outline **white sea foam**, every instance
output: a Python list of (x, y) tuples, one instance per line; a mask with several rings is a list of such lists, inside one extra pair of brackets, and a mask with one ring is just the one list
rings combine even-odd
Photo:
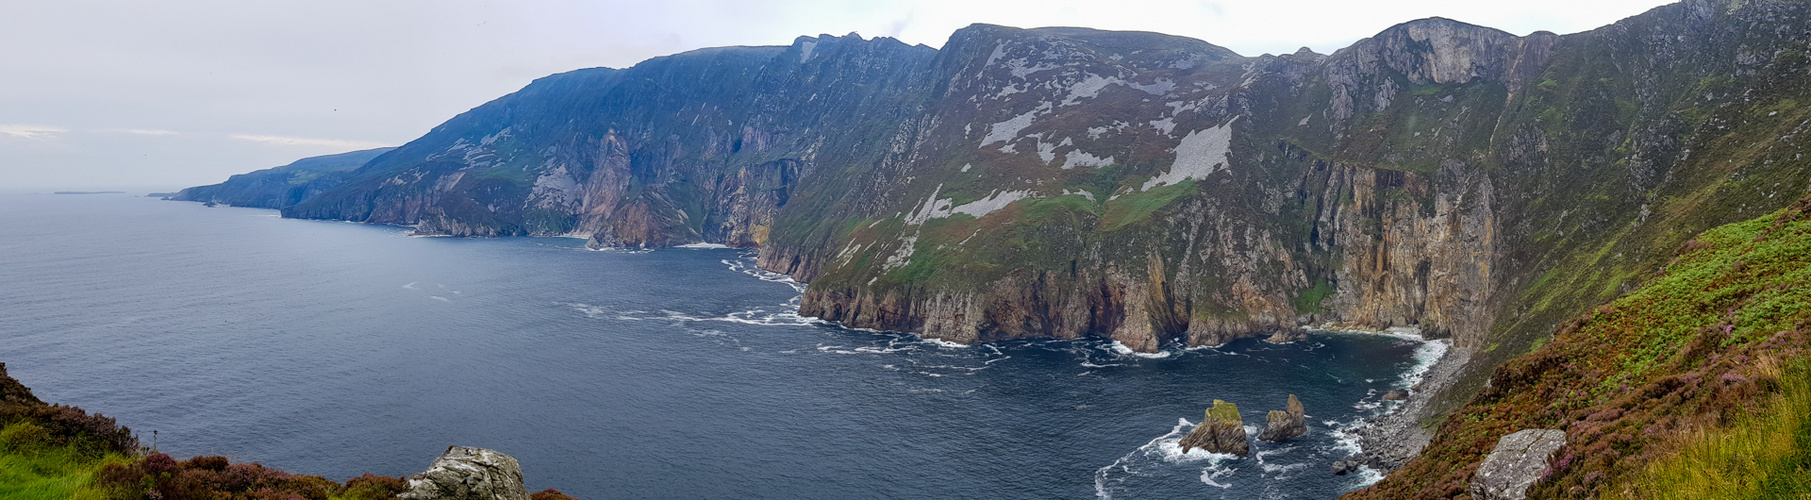
[(634, 248), (612, 247), (603, 247), (593, 248), (586, 246), (586, 250), (590, 251), (610, 253), (633, 254), (644, 254), (653, 252), (654, 248)]
[(1424, 342), (1414, 350), (1412, 365), (1401, 375), (1401, 384), (1405, 387), (1412, 387), (1421, 382), (1429, 370), (1450, 350), (1451, 344), (1450, 340), (1443, 339)]
[(1123, 356), (1130, 356), (1148, 359), (1162, 359), (1170, 357), (1174, 353), (1167, 351), (1161, 351), (1154, 353), (1148, 353), (1136, 351), (1129, 347), (1118, 341), (1113, 341), (1110, 345), (1110, 349)]
[(1218, 483), (1218, 479), (1237, 471), (1231, 465), (1240, 462), (1235, 455), (1211, 453), (1197, 449), (1183, 453), (1178, 442), (1196, 425), (1180, 417), (1177, 422), (1168, 432), (1156, 437), (1106, 466), (1097, 470), (1095, 474), (1095, 488), (1097, 499), (1113, 499), (1111, 488), (1127, 483), (1127, 479), (1145, 474), (1148, 467), (1157, 464), (1204, 464), (1201, 475), (1202, 482), (1215, 487), (1226, 488), (1231, 484)]
[[(787, 275), (769, 271), (752, 266), (751, 253), (743, 258), (733, 260), (724, 258), (721, 262), (728, 266), (730, 270), (742, 273), (764, 281), (785, 284), (797, 291), (802, 293), (806, 288), (805, 284), (798, 282)], [(795, 297), (788, 302), (795, 313), (798, 303), (802, 297)]]
[[(940, 348), (953, 349), (967, 349), (975, 346), (939, 339), (931, 338), (922, 338), (922, 341), (926, 343)], [(998, 352), (996, 348), (996, 353)]]
[(725, 249), (734, 248), (727, 245), (712, 243), (692, 243), (688, 244), (678, 245), (674, 248), (699, 249)]

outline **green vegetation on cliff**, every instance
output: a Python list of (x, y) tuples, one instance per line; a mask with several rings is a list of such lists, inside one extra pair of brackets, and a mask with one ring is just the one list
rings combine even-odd
[(1658, 275), (1611, 303), (1566, 323), (1548, 343), (1497, 368), (1487, 389), (1447, 418), (1421, 456), (1373, 487), (1351, 494), (1355, 498), (1447, 498), (1463, 494), (1476, 469), (1501, 436), (1524, 429), (1548, 428), (1565, 430), (1568, 444), (1556, 453), (1549, 470), (1528, 492), (1532, 498), (1582, 498), (1624, 493), (1651, 499), (1652, 488), (1677, 488), (1679, 479), (1707, 480), (1690, 488), (1731, 487), (1718, 490), (1717, 498), (1801, 497), (1811, 493), (1803, 479), (1807, 452), (1796, 444), (1810, 430), (1805, 421), (1808, 348), (1811, 343), (1811, 198), (1806, 198), (1791, 207), (1760, 218), (1715, 228), (1686, 243)]
[(1607, 497), (1635, 500), (1679, 500), (1717, 498), (1811, 498), (1811, 369), (1801, 360), (1781, 375), (1781, 392), (1765, 403), (1765, 410), (1744, 415), (1729, 426), (1711, 426), (1684, 433), (1678, 440), (1679, 451), (1673, 455), (1653, 462), (1621, 485), (1610, 488)]
[[(132, 457), (116, 451), (96, 449), (81, 442), (80, 436), (54, 436), (50, 431), (28, 419), (21, 419), (0, 429), (0, 498), (32, 500), (101, 500), (107, 498), (105, 492), (94, 487), (95, 474), (107, 465), (131, 463)], [(75, 442), (68, 442), (70, 437), (76, 437)]]

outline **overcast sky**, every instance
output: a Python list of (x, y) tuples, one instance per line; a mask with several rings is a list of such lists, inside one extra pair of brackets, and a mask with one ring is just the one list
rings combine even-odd
[(0, 0), (0, 190), (112, 188), (161, 189), (219, 182), (231, 174), (284, 164), (297, 158), (408, 142), (451, 116), (518, 89), (539, 76), (587, 67), (626, 67), (647, 58), (710, 46), (788, 44), (798, 35), (857, 33), (940, 47), (954, 29), (978, 22), (1024, 27), (1067, 26), (1153, 31), (1198, 38), (1247, 55), (1291, 52), (1302, 45), (1326, 54), (1402, 21), (1437, 15), (1524, 35), (1537, 30), (1571, 33), (1601, 26), (1667, 2), (1651, 0), (1530, 0), (1485, 2), (1305, 0), (1220, 1), (1042, 0), (805, 1), (705, 0), (604, 1), (540, 0), (505, 2), (477, 0), (138, 1)]

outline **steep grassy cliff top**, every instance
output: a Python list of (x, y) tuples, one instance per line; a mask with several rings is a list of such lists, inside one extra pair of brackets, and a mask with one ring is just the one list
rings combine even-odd
[[(1651, 463), (1674, 453), (1687, 436), (1781, 410), (1770, 403), (1784, 380), (1802, 379), (1806, 373), (1807, 324), (1811, 322), (1811, 196), (1790, 207), (1762, 217), (1709, 230), (1684, 245), (1661, 273), (1618, 299), (1564, 325), (1549, 343), (1500, 367), (1479, 397), (1447, 418), (1422, 456), (1371, 488), (1353, 493), (1350, 498), (1447, 498), (1463, 494), (1475, 470), (1501, 436), (1524, 429), (1563, 429), (1569, 444), (1557, 452), (1551, 466), (1529, 491), (1530, 498), (1592, 498), (1619, 490)], [(1733, 472), (1766, 482), (1767, 474), (1793, 474), (1792, 469), (1771, 467), (1771, 462), (1793, 458), (1760, 456), (1761, 465)]]

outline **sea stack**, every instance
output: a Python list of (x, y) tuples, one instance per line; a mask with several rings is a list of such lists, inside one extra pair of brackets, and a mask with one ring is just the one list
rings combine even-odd
[(1198, 447), (1213, 453), (1223, 453), (1244, 456), (1249, 455), (1249, 444), (1237, 406), (1220, 400), (1214, 400), (1211, 408), (1206, 411), (1205, 419), (1180, 441), (1184, 453)]
[(1287, 440), (1301, 435), (1306, 432), (1304, 407), (1295, 395), (1290, 394), (1285, 411), (1279, 411), (1273, 410), (1268, 413), (1266, 420), (1266, 428), (1260, 435), (1258, 439), (1273, 442)]

